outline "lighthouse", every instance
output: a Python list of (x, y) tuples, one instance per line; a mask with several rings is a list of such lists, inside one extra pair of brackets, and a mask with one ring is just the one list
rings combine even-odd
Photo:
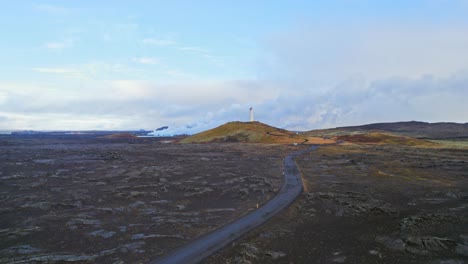
[(252, 122), (254, 121), (254, 118), (253, 109), (254, 108), (250, 107), (249, 112), (249, 121)]

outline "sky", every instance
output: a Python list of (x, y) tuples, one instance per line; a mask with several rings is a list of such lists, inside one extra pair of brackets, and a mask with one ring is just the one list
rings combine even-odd
[(295, 130), (305, 130), (380, 122), (413, 121), (468, 123), (468, 0), (407, 0), (377, 1), (366, 0), (288, 1), (176, 1), (103, 1), (79, 0), (57, 1), (0, 1), (0, 130), (99, 130), (154, 129), (168, 125), (170, 133), (194, 133), (232, 121), (248, 121), (248, 108), (253, 106), (256, 120), (275, 126)]

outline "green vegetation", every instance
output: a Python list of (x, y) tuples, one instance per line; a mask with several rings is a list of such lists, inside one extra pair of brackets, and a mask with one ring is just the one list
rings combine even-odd
[(430, 140), (430, 141), (438, 144), (442, 147), (447, 148), (468, 148), (468, 139), (449, 139), (445, 140)]
[(389, 133), (371, 132), (372, 133), (361, 134), (347, 135), (337, 136), (336, 139), (352, 143), (382, 144), (393, 145), (420, 146), (435, 146), (436, 143), (425, 140), (408, 137), (395, 135)]
[(353, 135), (364, 134), (368, 132), (369, 131), (360, 130), (356, 130), (352, 131), (337, 129), (339, 128), (335, 128), (333, 129), (321, 129), (304, 132), (301, 132), (302, 135), (317, 137), (330, 138), (346, 135)]

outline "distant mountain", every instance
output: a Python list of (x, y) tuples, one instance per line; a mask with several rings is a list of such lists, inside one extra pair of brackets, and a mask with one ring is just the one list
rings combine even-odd
[(423, 139), (437, 139), (460, 138), (468, 138), (468, 123), (452, 123), (448, 122), (432, 123), (413, 121), (407, 122), (379, 123), (357, 126), (339, 127), (331, 129), (314, 130), (302, 133), (308, 136), (331, 137), (354, 134), (360, 134), (373, 131), (382, 132), (388, 132), (399, 135), (413, 137)]
[(289, 144), (297, 143), (298, 144), (318, 144), (333, 143), (335, 141), (305, 136), (297, 133), (274, 127), (258, 122), (230, 122), (223, 125), (191, 136), (181, 140), (181, 143), (191, 143), (214, 142), (234, 142), (257, 143), (266, 143)]

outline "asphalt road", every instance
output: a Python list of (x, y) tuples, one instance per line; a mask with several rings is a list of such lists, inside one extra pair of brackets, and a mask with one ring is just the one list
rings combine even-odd
[(218, 229), (199, 238), (159, 259), (154, 260), (149, 263), (153, 264), (189, 264), (198, 263), (240, 237), (247, 232), (259, 226), (278, 213), (289, 206), (299, 195), (303, 189), (303, 185), (300, 173), (293, 158), (318, 148), (318, 146), (313, 146), (309, 149), (295, 152), (287, 156), (284, 160), (284, 174), (285, 180), (282, 187), (277, 195), (263, 206), (256, 210)]

